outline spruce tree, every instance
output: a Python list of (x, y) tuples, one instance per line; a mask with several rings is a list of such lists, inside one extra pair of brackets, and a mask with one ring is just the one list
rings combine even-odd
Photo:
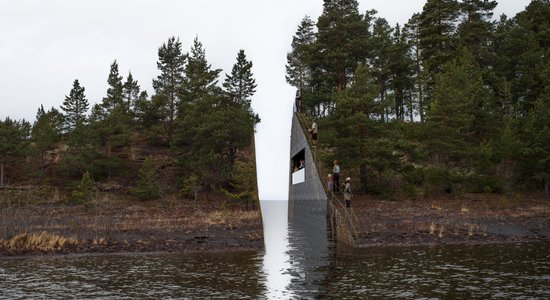
[(138, 198), (140, 200), (149, 200), (156, 199), (160, 197), (160, 190), (156, 178), (158, 169), (154, 161), (151, 157), (147, 157), (140, 168), (138, 172), (139, 178), (136, 186), (130, 189), (131, 194)]
[(225, 91), (233, 101), (247, 107), (251, 106), (251, 98), (254, 94), (257, 86), (251, 70), (253, 65), (251, 61), (247, 61), (244, 50), (240, 50), (237, 56), (237, 60), (232, 69), (231, 75), (226, 74), (226, 78), (223, 84)]
[(133, 79), (131, 72), (129, 72), (126, 82), (123, 85), (123, 100), (125, 104), (125, 108), (129, 113), (130, 115), (135, 116), (136, 108), (136, 102), (140, 94), (140, 87), (137, 81)]
[(185, 68), (185, 76), (183, 84), (183, 97), (186, 103), (190, 103), (195, 102), (204, 96), (218, 94), (220, 90), (217, 86), (219, 73), (221, 72), (221, 69), (212, 69), (206, 58), (206, 52), (201, 42), (196, 38), (188, 56), (188, 62)]
[(75, 129), (85, 124), (87, 120), (86, 115), (89, 105), (88, 101), (84, 93), (86, 88), (80, 86), (79, 80), (75, 79), (73, 86), (68, 96), (65, 96), (65, 99), (61, 108), (64, 112), (64, 116), (65, 126), (64, 130), (69, 133)]

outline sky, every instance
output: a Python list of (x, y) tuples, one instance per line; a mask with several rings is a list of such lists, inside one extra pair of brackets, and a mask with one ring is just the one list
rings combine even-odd
[[(153, 95), (152, 81), (159, 73), (156, 66), (158, 48), (172, 36), (179, 37), (187, 53), (196, 37), (203, 43), (207, 58), (214, 68), (223, 68), (220, 84), (234, 64), (239, 50), (244, 49), (248, 59), (254, 63), (253, 71), (258, 87), (253, 99), (253, 108), (263, 121), (257, 126), (255, 136), (259, 191), (261, 200), (283, 200), (288, 197), (290, 125), (295, 90), (285, 82), (285, 65), (292, 38), (301, 19), (307, 14), (315, 21), (322, 12), (323, 0), (207, 0), (195, 1), (161, 0), (103, 0), (85, 1), (63, 0), (0, 0), (0, 120), (8, 117), (33, 121), (41, 103), (46, 108), (59, 107), (70, 90), (75, 79), (79, 80), (90, 103), (99, 103), (106, 93), (110, 65), (116, 58), (121, 75), (127, 76), (130, 71), (142, 89)], [(373, 8), (392, 25), (405, 23), (413, 13), (421, 11), (426, 0), (360, 0), (360, 13)], [(500, 0), (495, 12), (496, 16), (504, 13), (511, 17), (526, 7), (530, 0)]]

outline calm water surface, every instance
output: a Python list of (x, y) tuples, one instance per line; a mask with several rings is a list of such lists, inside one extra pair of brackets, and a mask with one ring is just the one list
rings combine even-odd
[(435, 299), (550, 299), (550, 244), (520, 244), (472, 246), (370, 248), (353, 250), (337, 249), (328, 241), (326, 230), (287, 218), (286, 202), (262, 203), (265, 230), (266, 250), (259, 252), (176, 254), (124, 255), (14, 258), (0, 258), (0, 299), (137, 299), (211, 298), (250, 299), (349, 299), (374, 298)]

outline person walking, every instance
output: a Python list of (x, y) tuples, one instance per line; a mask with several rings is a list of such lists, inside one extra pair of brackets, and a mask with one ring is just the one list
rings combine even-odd
[(347, 177), (344, 184), (344, 197), (345, 203), (347, 208), (351, 207), (351, 194), (352, 196), (351, 187), (351, 178), (349, 177)]
[(334, 191), (340, 191), (340, 187), (339, 184), (340, 184), (339, 180), (340, 176), (340, 172), (339, 161), (337, 160), (334, 161), (333, 171), (333, 175)]

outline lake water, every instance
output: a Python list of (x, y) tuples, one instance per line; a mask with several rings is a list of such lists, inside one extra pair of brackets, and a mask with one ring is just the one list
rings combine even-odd
[(257, 252), (181, 254), (177, 253), (159, 254), (8, 258), (0, 258), (0, 299), (161, 299), (191, 298), (270, 299), (343, 299), (378, 298), (428, 299), (511, 299), (550, 299), (550, 244), (519, 244), (467, 246), (409, 247), (389, 247), (354, 249), (338, 249), (330, 242), (326, 231), (291, 219), (287, 222), (286, 201), (262, 203), (266, 244), (265, 251)]

